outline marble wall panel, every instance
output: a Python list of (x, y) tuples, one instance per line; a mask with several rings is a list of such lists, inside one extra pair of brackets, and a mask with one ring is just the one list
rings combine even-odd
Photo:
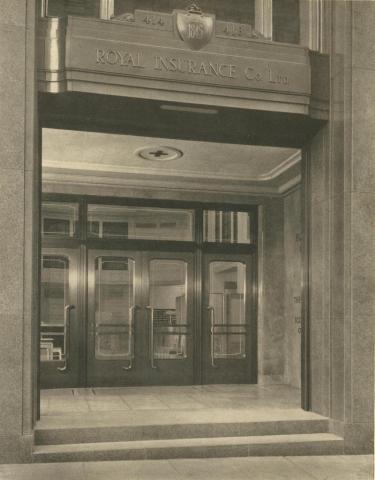
[(329, 225), (331, 208), (330, 192), (329, 147), (329, 128), (324, 128), (312, 141), (310, 147), (310, 177), (311, 181), (310, 200), (309, 270), (309, 305), (310, 325), (311, 403), (312, 410), (327, 416), (330, 410), (330, 306), (331, 302), (330, 267), (330, 254), (331, 254)]
[(25, 0), (14, 0), (10, 1), (6, 0), (2, 0), (0, 3), (0, 24), (26, 26), (26, 4)]
[(25, 29), (22, 27), (4, 25), (0, 24), (0, 103), (2, 115), (0, 133), (0, 143), (1, 147), (0, 158), (0, 163), (2, 168), (7, 168), (22, 169), (24, 165), (25, 103)]
[(375, 32), (374, 28), (375, 20), (375, 3), (371, 0), (352, 1), (352, 20), (353, 30), (352, 32), (353, 66), (363, 68), (375, 70)]
[(338, 316), (331, 316), (330, 323), (331, 335), (333, 339), (331, 346), (331, 359), (330, 357), (331, 373), (330, 375), (331, 381), (330, 417), (341, 422), (344, 421), (345, 415), (345, 384), (344, 380), (345, 376), (345, 361), (344, 338), (344, 315)]
[(3, 331), (7, 331), (7, 335), (2, 335), (0, 341), (0, 360), (1, 364), (0, 375), (0, 382), (2, 386), (0, 398), (0, 419), (1, 431), (3, 435), (8, 434), (21, 435), (22, 429), (21, 415), (22, 409), (22, 330), (22, 318), (20, 315), (0, 313), (0, 319)]
[(345, 152), (345, 145), (344, 141), (345, 137), (345, 83), (343, 74), (339, 74), (335, 78), (331, 80), (332, 84), (331, 122), (329, 127), (331, 138), (331, 154), (327, 159), (330, 170), (330, 189), (329, 196), (336, 197), (343, 194), (345, 191), (349, 191), (351, 186), (349, 181), (351, 164), (346, 161)]
[(353, 322), (355, 322), (357, 315), (375, 315), (375, 223), (375, 193), (369, 194), (363, 193), (354, 193), (352, 196), (352, 263), (351, 267), (352, 285), (352, 302)]
[(285, 382), (297, 388), (301, 387), (301, 316), (302, 282), (301, 243), (298, 239), (301, 232), (301, 192), (298, 190), (284, 198), (284, 238), (285, 260), (285, 297), (284, 304), (285, 326)]
[(312, 208), (317, 204), (327, 199), (329, 192), (329, 172), (328, 168), (329, 164), (328, 159), (328, 152), (327, 148), (329, 136), (329, 128), (323, 127), (314, 138), (311, 144), (309, 159), (310, 175), (310, 195)]
[(375, 144), (374, 140), (375, 122), (375, 111), (374, 107), (375, 97), (375, 70), (367, 70), (360, 68), (353, 70), (352, 80), (353, 90), (352, 121), (353, 125), (352, 138), (352, 190), (360, 192), (373, 192), (375, 184)]
[[(25, 308), (24, 300), (27, 296), (28, 285), (25, 276), (25, 264), (32, 259), (25, 257), (25, 229), (33, 229), (33, 210), (25, 196), (25, 156), (31, 155), (33, 160), (33, 148), (29, 151), (24, 138), (29, 136), (29, 146), (33, 147), (34, 131), (29, 134), (27, 123), (27, 110), (35, 112), (35, 93), (34, 56), (27, 57), (26, 48), (33, 50), (35, 1), (1, 0), (0, 5), (0, 110), (2, 114), (0, 121), (0, 169), (0, 279), (2, 287), (0, 291), (0, 322), (3, 333), (0, 338), (0, 426), (0, 462), (23, 461), (30, 456), (31, 435), (24, 435), (25, 388), (32, 363), (29, 346), (31, 342), (24, 342), (25, 338), (26, 323), (31, 320), (31, 308)], [(32, 91), (32, 100), (28, 99), (28, 85)], [(32, 393), (30, 383), (27, 388), (29, 397)], [(26, 374), (24, 368), (24, 362), (30, 369)], [(28, 72), (30, 82), (26, 83), (26, 72)], [(27, 241), (33, 242), (29, 237)], [(30, 41), (26, 41), (27, 35)]]
[(263, 208), (263, 306), (262, 333), (260, 337), (262, 343), (259, 347), (259, 351), (262, 352), (262, 358), (260, 362), (262, 369), (260, 375), (265, 381), (275, 379), (280, 380), (284, 374), (285, 365), (284, 360), (285, 323), (284, 310), (284, 270), (285, 268), (283, 230), (283, 199), (274, 199), (266, 202)]
[(330, 226), (330, 240), (333, 247), (330, 254), (329, 264), (330, 270), (329, 274), (330, 288), (330, 314), (334, 317), (343, 317), (345, 308), (345, 284), (344, 280), (345, 276), (345, 205), (345, 199), (344, 195), (337, 195), (331, 199)]
[(21, 316), (23, 312), (23, 261), (24, 223), (23, 219), (24, 215), (24, 182), (23, 173), (9, 169), (3, 169), (0, 176), (0, 239), (1, 243), (0, 256), (0, 281), (2, 286), (0, 296), (0, 313), (5, 314), (17, 314)]
[(375, 323), (373, 315), (362, 316), (358, 315), (353, 319), (352, 330), (352, 345), (351, 360), (353, 372), (352, 383), (352, 423), (364, 423), (369, 422), (373, 424), (374, 418), (374, 340)]

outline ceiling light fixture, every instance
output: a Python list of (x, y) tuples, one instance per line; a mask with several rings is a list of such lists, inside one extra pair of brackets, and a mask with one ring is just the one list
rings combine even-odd
[(135, 151), (136, 154), (143, 159), (147, 160), (158, 161), (160, 162), (174, 160), (181, 158), (183, 156), (183, 152), (173, 147), (165, 146), (158, 146), (154, 147), (144, 147)]
[(163, 104), (159, 107), (163, 110), (172, 111), (176, 111), (192, 113), (214, 115), (219, 113), (217, 109), (204, 108), (198, 107), (194, 107), (179, 105), (169, 105)]

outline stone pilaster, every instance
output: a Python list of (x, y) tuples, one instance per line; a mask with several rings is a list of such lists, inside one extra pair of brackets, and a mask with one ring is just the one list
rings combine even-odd
[(37, 193), (39, 180), (36, 165), (36, 113), (35, 50), (35, 19), (36, 9), (34, 0), (1, 0), (0, 8), (0, 109), (2, 113), (0, 123), (0, 201), (1, 205), (0, 212), (0, 323), (1, 327), (0, 344), (0, 462), (12, 462), (30, 460), (33, 419), (33, 373), (36, 369), (31, 352), (35, 351), (32, 338), (32, 320), (35, 316), (36, 302), (34, 293), (37, 268), (36, 241), (38, 232), (37, 217), (38, 204)]

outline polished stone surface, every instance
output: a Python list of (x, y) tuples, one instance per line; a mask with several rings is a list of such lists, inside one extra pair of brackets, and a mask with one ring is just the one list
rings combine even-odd
[(184, 480), (190, 479), (209, 480), (283, 480), (373, 480), (373, 456), (316, 456), (305, 457), (229, 458), (128, 461), (50, 464), (16, 465), (0, 465), (0, 480), (63, 480), (67, 479), (84, 480)]
[(283, 201), (279, 199), (272, 199), (265, 203), (263, 211), (263, 269), (262, 302), (263, 316), (259, 318), (258, 329), (261, 333), (258, 340), (259, 356), (259, 374), (268, 382), (284, 380), (285, 366), (284, 346), (285, 340), (284, 290), (285, 266), (284, 241), (284, 221), (283, 217), (284, 211)]
[(284, 234), (285, 262), (284, 305), (285, 327), (285, 383), (289, 384), (300, 389), (301, 383), (301, 336), (302, 314), (302, 274), (301, 241), (297, 239), (301, 238), (301, 191), (299, 189), (284, 198)]
[(41, 390), (41, 418), (77, 415), (87, 414), (96, 417), (98, 413), (111, 412), (121, 412), (128, 413), (140, 411), (147, 416), (147, 411), (154, 412), (169, 411), (192, 411), (198, 414), (200, 410), (215, 409), (244, 410), (252, 410), (257, 413), (262, 412), (267, 415), (267, 410), (300, 410), (300, 390), (286, 385), (215, 385), (170, 387), (166, 386), (107, 388), (68, 389)]

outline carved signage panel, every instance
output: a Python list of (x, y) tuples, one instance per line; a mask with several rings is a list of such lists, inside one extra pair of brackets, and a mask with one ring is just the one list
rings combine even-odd
[(240, 89), (252, 89), (299, 94), (305, 94), (310, 92), (310, 70), (308, 65), (264, 59), (207, 52), (201, 52), (140, 44), (135, 44), (123, 42), (95, 41), (91, 39), (74, 37), (70, 39), (65, 68), (119, 75), (197, 84), (230, 87)]

